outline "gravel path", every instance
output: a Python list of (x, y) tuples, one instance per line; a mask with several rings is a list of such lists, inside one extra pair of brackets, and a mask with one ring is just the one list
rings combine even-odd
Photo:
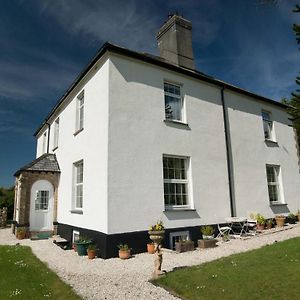
[[(139, 254), (128, 260), (121, 260), (117, 258), (109, 259), (105, 260), (101, 259), (89, 260), (85, 257), (80, 257), (73, 251), (65, 251), (56, 246), (51, 239), (38, 241), (24, 240), (18, 241), (11, 233), (11, 228), (0, 229), (0, 244), (6, 244), (13, 245), (17, 243), (30, 246), (37, 257), (44, 262), (66, 282), (72, 286), (76, 292), (85, 299), (177, 299), (164, 290), (149, 283), (153, 267), (153, 256), (146, 253)], [(170, 272), (174, 267), (198, 265), (204, 262), (213, 260), (236, 253), (259, 248), (265, 245), (295, 237), (300, 237), (300, 224), (286, 226), (284, 230), (272, 229), (265, 233), (246, 239), (233, 239), (225, 243), (219, 242), (218, 247), (209, 249), (197, 250), (179, 254), (168, 251), (164, 251), (163, 269)]]

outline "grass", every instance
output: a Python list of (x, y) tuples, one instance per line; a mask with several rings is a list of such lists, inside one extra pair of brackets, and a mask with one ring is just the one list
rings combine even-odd
[[(169, 273), (164, 277), (151, 281), (156, 285), (158, 285), (168, 290), (172, 293), (183, 299), (228, 299), (232, 300), (237, 299), (273, 299), (299, 299), (300, 291), (300, 238), (295, 238), (283, 242), (279, 242), (262, 248), (244, 253), (234, 255), (194, 267), (181, 268)], [(201, 253), (199, 253), (200, 258), (201, 260)]]
[(29, 247), (20, 246), (0, 246), (0, 268), (1, 272), (0, 279), (0, 299), (35, 299), (33, 300), (44, 299), (71, 300), (75, 299), (79, 300), (81, 298), (75, 294), (71, 287), (60, 280), (56, 274), (51, 271), (34, 255)]

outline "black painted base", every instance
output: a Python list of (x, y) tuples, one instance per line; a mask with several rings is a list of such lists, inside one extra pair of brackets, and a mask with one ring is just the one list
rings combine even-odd
[[(132, 250), (132, 254), (142, 253), (147, 251), (147, 245), (150, 241), (148, 231), (141, 231), (129, 232), (117, 234), (106, 234), (101, 232), (95, 231), (60, 223), (58, 223), (58, 235), (59, 235), (72, 243), (72, 238), (73, 230), (79, 231), (81, 235), (86, 237), (92, 240), (96, 244), (97, 248), (97, 256), (106, 259), (118, 256), (118, 245), (122, 243), (127, 243)], [(170, 248), (170, 239), (169, 237), (171, 232), (185, 231), (189, 231), (190, 237), (193, 242), (197, 245), (197, 240), (201, 238), (202, 236), (200, 229), (201, 226), (195, 226), (193, 227), (184, 227), (168, 229), (165, 229), (165, 236), (162, 245), (166, 248)]]

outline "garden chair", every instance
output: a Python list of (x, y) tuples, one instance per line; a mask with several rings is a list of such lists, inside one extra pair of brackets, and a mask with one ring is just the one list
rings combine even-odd
[(228, 236), (230, 231), (231, 231), (231, 227), (227, 226), (223, 226), (219, 224), (218, 223), (218, 228), (219, 234), (218, 232), (217, 238), (225, 238), (223, 237)]

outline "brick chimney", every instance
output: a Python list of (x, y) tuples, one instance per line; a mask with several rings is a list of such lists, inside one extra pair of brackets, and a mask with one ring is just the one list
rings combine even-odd
[(158, 32), (156, 37), (158, 42), (158, 47), (160, 52), (160, 56), (165, 59), (178, 65), (190, 69), (195, 69), (193, 52), (192, 45), (192, 23), (181, 16), (175, 14), (173, 15), (169, 15), (167, 20)]

